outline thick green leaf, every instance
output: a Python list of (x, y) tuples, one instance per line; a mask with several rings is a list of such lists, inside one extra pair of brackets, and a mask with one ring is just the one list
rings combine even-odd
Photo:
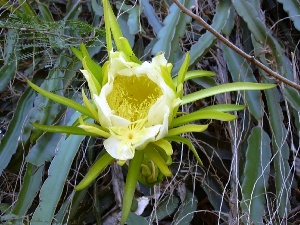
[(162, 24), (161, 24), (157, 15), (154, 10), (152, 5), (149, 2), (149, 0), (141, 0), (141, 2), (140, 3), (143, 9), (143, 12), (147, 19), (149, 23), (152, 27), (156, 34), (159, 32), (162, 27)]
[(149, 225), (149, 222), (143, 217), (136, 214), (132, 212), (130, 212), (128, 218), (126, 222), (127, 225)]
[(21, 187), (21, 191), (19, 192), (17, 200), (14, 205), (13, 208), (12, 213), (19, 216), (23, 218), (26, 214), (38, 192), (39, 191), (42, 180), (42, 176), (44, 172), (44, 166), (37, 167), (29, 163), (28, 165), (27, 163), (27, 169), (24, 177), (23, 178), (23, 182)]
[(263, 90), (272, 88), (276, 86), (277, 85), (271, 84), (252, 83), (250, 82), (237, 82), (233, 83), (230, 83), (224, 84), (214, 87), (204, 89), (187, 95), (183, 97), (183, 100), (181, 104), (182, 105), (189, 103), (208, 97), (218, 94), (234, 91), (249, 90)]
[(269, 113), (269, 119), (272, 132), (272, 145), (274, 157), (275, 176), (276, 196), (276, 201), (279, 215), (282, 217), (286, 216), (287, 212), (289, 212), (291, 206), (290, 205), (289, 199), (291, 188), (290, 172), (289, 159), (290, 149), (286, 141), (287, 133), (283, 120), (283, 115), (281, 107), (278, 98), (279, 94), (276, 89), (275, 89), (265, 91)]
[(4, 63), (0, 70), (0, 81), (1, 79), (0, 86), (0, 92), (4, 91), (7, 87), (8, 82), (14, 77), (16, 71), (17, 61), (16, 54), (15, 56), (16, 51), (15, 49), (18, 42), (19, 35), (19, 31), (18, 31), (14, 29), (9, 29), (7, 33), (5, 45), (3, 46), (5, 55), (4, 56)]
[(48, 22), (54, 22), (54, 19), (52, 14), (49, 8), (49, 6), (43, 3), (38, 1), (37, 3), (38, 5), (39, 10), (44, 20)]
[(289, 15), (289, 19), (291, 19), (294, 23), (295, 28), (299, 31), (300, 31), (300, 8), (299, 1), (295, 0), (277, 0), (277, 2), (281, 2), (279, 3), (283, 4), (283, 8)]
[[(160, 30), (158, 34), (157, 35), (158, 40), (153, 47), (152, 52), (153, 56), (160, 52), (164, 52), (166, 58), (172, 63), (173, 58), (174, 56), (174, 52), (177, 50), (178, 46), (179, 38), (183, 36), (186, 30), (186, 24), (190, 22), (191, 18), (188, 16), (182, 13), (180, 9), (174, 4), (172, 4), (169, 10), (170, 14), (165, 18), (163, 22), (164, 26)], [(180, 2), (188, 8), (192, 7), (191, 6), (194, 2), (190, 0), (181, 0)]]
[(155, 221), (156, 219), (161, 220), (170, 215), (173, 214), (178, 207), (179, 202), (179, 198), (174, 194), (170, 194), (172, 195), (168, 195), (161, 201), (160, 201), (158, 205), (155, 209), (155, 213), (153, 213), (150, 221)]
[(288, 86), (286, 86), (283, 90), (283, 92), (288, 101), (294, 109), (298, 111), (299, 113), (300, 109), (300, 93), (296, 90)]
[[(197, 42), (193, 44), (190, 50), (190, 65), (192, 65), (196, 63), (204, 54), (206, 54), (209, 49), (214, 43), (216, 39), (214, 35), (207, 31), (204, 35), (201, 36)], [(227, 21), (230, 14), (231, 2), (232, 1), (224, 0), (219, 0), (218, 3), (211, 26), (218, 32), (220, 33), (221, 31), (224, 27)], [(175, 63), (174, 68), (172, 72), (173, 74), (177, 74), (182, 63), (183, 59), (179, 60), (181, 61)], [(170, 26), (169, 29), (172, 29), (172, 26)]]
[(62, 192), (64, 188), (67, 177), (74, 158), (77, 152), (81, 142), (85, 136), (71, 136), (66, 139), (64, 135), (61, 140), (57, 149), (56, 150), (56, 154), (50, 165), (48, 172), (48, 176), (43, 185), (40, 191), (40, 202), (33, 215), (31, 222), (32, 225), (38, 225), (51, 224), (54, 217), (55, 210), (60, 199)]
[(57, 146), (59, 141), (60, 141), (61, 135), (60, 133), (51, 133), (47, 132), (42, 135), (37, 139), (36, 143), (30, 150), (27, 156), (26, 157), (26, 161), (36, 166), (41, 166), (47, 161), (51, 161), (55, 154), (55, 150), (54, 146)]
[(190, 224), (190, 223), (194, 216), (194, 214), (197, 209), (198, 200), (197, 198), (191, 191), (187, 190), (186, 189), (186, 194), (184, 200), (180, 206), (175, 214), (172, 222), (171, 225), (181, 225)]
[(244, 169), (244, 179), (242, 185), (242, 193), (243, 201), (241, 205), (243, 211), (246, 215), (247, 220), (247, 224), (253, 223), (256, 224), (263, 224), (263, 217), (265, 213), (264, 211), (266, 200), (266, 189), (268, 184), (270, 169), (271, 152), (270, 143), (270, 139), (267, 133), (264, 132), (261, 127), (254, 127), (248, 139), (248, 146), (246, 154), (246, 161)]
[(15, 154), (22, 131), (24, 125), (24, 121), (25, 121), (29, 113), (32, 108), (33, 102), (35, 98), (35, 94), (33, 90), (29, 88), (23, 93), (23, 94), (20, 99), (19, 98), (18, 104), (13, 117), (8, 127), (7, 131), (5, 135), (2, 139), (0, 145), (0, 174), (2, 174), (3, 168), (4, 170), (7, 166), (13, 154)]

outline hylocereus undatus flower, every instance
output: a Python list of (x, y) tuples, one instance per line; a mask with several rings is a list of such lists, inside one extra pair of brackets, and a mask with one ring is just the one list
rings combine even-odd
[(168, 128), (172, 118), (173, 113), (173, 109), (179, 105), (180, 101), (173, 89), (167, 85), (162, 76), (163, 71), (170, 74), (173, 65), (168, 64), (163, 54), (158, 55), (153, 58), (151, 62), (146, 61), (141, 64), (128, 61), (122, 52), (110, 52), (110, 62), (108, 70), (108, 82), (103, 86), (99, 95), (94, 94), (94, 101), (97, 106), (100, 124), (109, 130), (110, 137), (104, 141), (104, 146), (107, 152), (114, 158), (120, 160), (127, 160), (133, 158), (136, 150), (142, 150), (150, 142), (156, 141), (166, 136), (168, 132)]

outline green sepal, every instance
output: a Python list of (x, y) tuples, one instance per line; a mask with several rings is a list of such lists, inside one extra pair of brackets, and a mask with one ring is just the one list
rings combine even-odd
[(82, 95), (83, 101), (86, 107), (90, 112), (93, 116), (92, 118), (96, 121), (99, 122), (98, 114), (94, 107), (93, 106), (90, 102), (85, 94), (84, 89), (82, 89)]
[(277, 85), (271, 84), (266, 84), (247, 82), (234, 82), (236, 83), (231, 83), (223, 84), (209, 88), (208, 88), (183, 96), (181, 104), (182, 105), (197, 101), (197, 100), (212, 96), (218, 94), (234, 91), (251, 90), (263, 90), (273, 88)]
[(159, 139), (161, 140), (158, 140), (154, 142), (150, 143), (152, 144), (159, 147), (164, 150), (165, 154), (169, 156), (173, 154), (173, 150), (172, 145), (168, 141), (164, 139)]
[(91, 184), (93, 180), (95, 180), (100, 173), (110, 164), (114, 161), (114, 158), (112, 157), (106, 152), (105, 154), (98, 159), (97, 160), (92, 166), (89, 170), (88, 172), (83, 179), (74, 189), (77, 191), (83, 190), (85, 188), (90, 184)]
[(177, 92), (179, 95), (178, 97), (182, 98), (183, 93), (183, 89), (181, 87), (180, 90), (179, 94), (178, 92), (178, 85), (180, 85), (184, 83), (185, 77), (186, 74), (188, 69), (190, 60), (190, 56), (189, 52), (187, 52), (184, 60), (178, 73), (177, 80), (176, 84), (175, 84), (177, 87)]
[(130, 210), (132, 203), (136, 187), (137, 181), (140, 175), (140, 169), (143, 158), (144, 151), (142, 150), (137, 150), (134, 155), (133, 159), (130, 160), (128, 170), (125, 186), (124, 191), (124, 196), (123, 200), (122, 209), (121, 224), (124, 225), (126, 221), (130, 212)]
[[(164, 81), (174, 92), (176, 92), (176, 88), (173, 82), (172, 78), (170, 74), (170, 72), (167, 66), (161, 66), (160, 68), (162, 73), (163, 74), (161, 74)], [(159, 53), (157, 55), (161, 54), (163, 53)]]
[[(185, 81), (192, 79), (203, 77), (211, 76), (215, 76), (216, 75), (215, 72), (203, 70), (194, 70), (190, 71), (187, 71), (185, 75), (184, 80)], [(174, 84), (177, 85), (177, 81), (178, 77), (177, 75), (173, 80)]]
[(89, 123), (85, 123), (82, 121), (78, 127), (85, 130), (86, 131), (90, 133), (92, 133), (96, 134), (96, 135), (101, 137), (108, 138), (110, 137), (110, 134), (105, 131), (104, 131), (102, 127), (96, 124)]
[(165, 137), (165, 139), (171, 141), (180, 142), (186, 144), (193, 153), (200, 166), (204, 165), (203, 164), (195, 148), (190, 140), (186, 138), (179, 136), (172, 136), (168, 137)]
[(95, 94), (99, 95), (100, 93), (102, 81), (102, 70), (101, 66), (91, 59), (90, 56), (87, 56), (82, 59), (83, 68), (91, 73), (92, 77), (93, 78), (91, 78), (97, 91)]
[(102, 80), (102, 86), (104, 86), (108, 81), (108, 74), (110, 63), (111, 62), (107, 61), (103, 64), (102, 69), (102, 77), (103, 75)]
[(147, 167), (149, 166), (145, 164), (141, 164), (141, 172), (142, 176), (147, 177), (151, 176), (152, 173), (149, 167)]
[(158, 152), (152, 145), (147, 145), (144, 150), (145, 154), (149, 157), (149, 159), (153, 161), (164, 175), (169, 177), (172, 176), (172, 172), (171, 172), (166, 164), (165, 160), (163, 158)]
[(35, 123), (31, 123), (34, 127), (43, 131), (55, 133), (63, 133), (77, 135), (94, 136), (98, 136), (98, 135), (94, 133), (88, 132), (81, 128), (72, 126), (56, 126), (46, 125)]
[[(172, 164), (172, 160), (171, 155), (168, 155), (165, 149), (165, 146), (160, 144), (158, 146), (157, 141), (155, 142), (149, 143), (149, 145), (152, 145), (158, 152), (164, 160), (167, 166), (170, 166)], [(164, 140), (164, 141), (169, 143), (171, 147), (172, 147), (169, 141), (165, 140), (166, 139), (162, 139), (160, 140)], [(172, 152), (173, 154), (173, 149), (172, 149), (167, 152)]]
[(71, 50), (76, 57), (81, 61), (83, 60), (83, 55), (80, 50), (79, 50), (74, 47), (70, 47)]
[(70, 107), (79, 112), (83, 114), (89, 116), (87, 117), (93, 118), (93, 116), (87, 108), (78, 103), (74, 101), (59, 95), (54, 94), (43, 89), (34, 84), (28, 80), (27, 79), (27, 83), (36, 91), (46, 97), (50, 99), (66, 106)]
[(142, 64), (142, 62), (137, 58), (132, 49), (127, 39), (123, 37), (120, 37), (119, 39), (122, 44), (122, 50), (125, 55), (129, 58), (129, 60), (138, 64)]
[(179, 135), (183, 133), (194, 132), (202, 132), (207, 129), (208, 125), (189, 124), (187, 125), (186, 125), (174, 128), (173, 129), (169, 129), (167, 136), (167, 137), (170, 136), (174, 136)]
[(226, 113), (214, 110), (199, 110), (192, 113), (181, 116), (172, 120), (170, 127), (175, 127), (183, 125), (196, 120), (207, 119), (213, 119), (223, 121), (231, 121), (237, 118), (236, 117), (236, 116)]
[(246, 105), (227, 104), (216, 104), (218, 105), (214, 105), (208, 106), (199, 110), (199, 111), (214, 110), (221, 112), (230, 112), (242, 110), (246, 108)]

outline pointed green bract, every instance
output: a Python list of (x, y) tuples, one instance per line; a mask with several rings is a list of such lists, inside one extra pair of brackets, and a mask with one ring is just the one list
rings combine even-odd
[(186, 144), (193, 153), (195, 157), (199, 164), (200, 165), (202, 166), (203, 164), (195, 148), (190, 140), (186, 138), (179, 136), (169, 136), (171, 137), (167, 137), (164, 139), (171, 141), (180, 142)]
[[(174, 84), (177, 86), (184, 83), (186, 73), (188, 69), (189, 65), (190, 57), (189, 52), (187, 52), (184, 60), (180, 69), (178, 73), (177, 84)], [(181, 91), (179, 93), (179, 97), (181, 98), (183, 93), (182, 88)], [(178, 90), (177, 91), (178, 93)]]
[(166, 176), (172, 176), (172, 174), (168, 167), (167, 166), (165, 161), (162, 157), (157, 151), (157, 150), (150, 145), (147, 145), (144, 150), (145, 154), (156, 164), (162, 173)]
[(114, 161), (114, 158), (109, 155), (108, 153), (104, 153), (104, 155), (99, 158), (92, 166), (81, 182), (74, 188), (77, 191), (81, 190), (85, 188), (91, 184), (95, 179), (106, 167), (107, 166)]
[(212, 119), (224, 121), (230, 121), (236, 119), (236, 116), (226, 113), (214, 110), (200, 110), (189, 114), (181, 116), (177, 118), (173, 119), (173, 120), (171, 123), (170, 127), (174, 127), (183, 125), (188, 123), (194, 121), (202, 119)]
[(93, 116), (92, 118), (98, 122), (99, 122), (98, 114), (97, 112), (86, 96), (83, 88), (82, 90), (82, 95), (83, 101), (86, 107), (90, 112)]
[(96, 124), (87, 123), (83, 123), (78, 126), (78, 127), (83, 129), (88, 132), (96, 134), (101, 137), (108, 138), (110, 137), (110, 134), (104, 131), (100, 126)]
[(170, 136), (180, 135), (181, 134), (191, 132), (202, 132), (207, 129), (208, 125), (189, 124), (187, 125), (186, 125), (174, 128), (169, 130), (168, 133), (167, 137)]
[(246, 105), (227, 104), (217, 104), (219, 105), (214, 105), (208, 106), (199, 110), (199, 111), (214, 110), (221, 112), (230, 112), (242, 110), (246, 108)]
[(27, 83), (36, 91), (46, 97), (50, 99), (66, 106), (70, 107), (79, 112), (90, 117), (91, 118), (93, 118), (93, 116), (86, 107), (85, 107), (78, 103), (74, 101), (59, 95), (54, 94), (43, 89), (34, 84), (28, 80), (27, 79)]
[(187, 95), (183, 97), (181, 105), (187, 104), (198, 100), (218, 94), (234, 91), (249, 90), (263, 90), (273, 88), (277, 85), (271, 84), (252, 83), (250, 82), (237, 82), (233, 83), (223, 84), (221, 85), (201, 90)]
[(55, 133), (63, 133), (77, 135), (95, 136), (99, 136), (96, 134), (88, 132), (81, 128), (73, 126), (57, 126), (45, 125), (36, 123), (32, 123), (32, 126), (43, 131)]
[(171, 143), (163, 139), (160, 139), (160, 140), (153, 142), (153, 144), (158, 146), (162, 149), (164, 149), (165, 153), (168, 155), (172, 155), (173, 153), (173, 149), (171, 144), (169, 144)]

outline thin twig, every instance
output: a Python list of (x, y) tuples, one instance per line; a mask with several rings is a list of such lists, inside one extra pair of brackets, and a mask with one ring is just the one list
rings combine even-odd
[(213, 34), (219, 40), (225, 44), (234, 51), (258, 67), (263, 70), (271, 76), (284, 83), (300, 91), (300, 85), (289, 80), (275, 72), (257, 60), (252, 56), (246, 53), (229, 41), (215, 30), (200, 17), (195, 14), (186, 8), (177, 0), (172, 0), (182, 11), (184, 13), (191, 17), (199, 23), (207, 30)]

